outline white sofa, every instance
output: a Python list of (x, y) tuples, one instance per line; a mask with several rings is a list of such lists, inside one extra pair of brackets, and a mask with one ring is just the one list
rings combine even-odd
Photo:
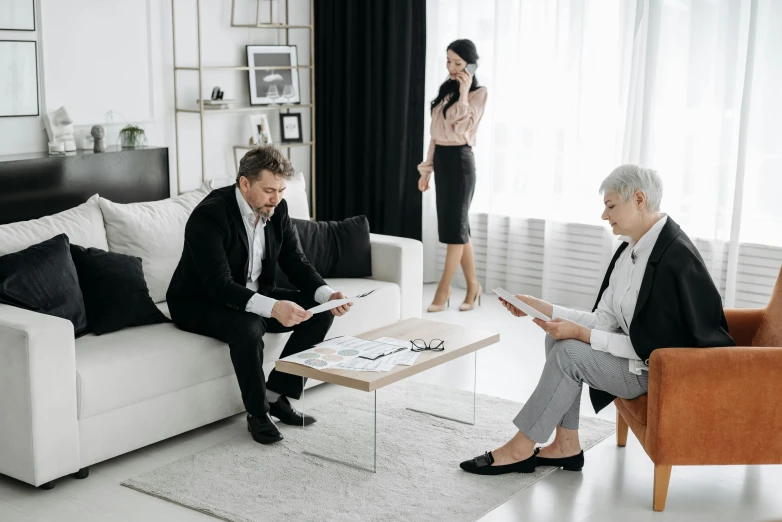
[[(179, 331), (172, 323), (135, 327), (100, 336), (91, 334), (75, 340), (70, 321), (0, 304), (0, 473), (37, 486), (52, 487), (50, 482), (96, 463), (244, 411), (227, 345), (213, 339)], [(204, 186), (198, 191), (160, 202), (119, 205), (95, 196), (79, 207), (42, 219), (0, 226), (0, 255), (17, 251), (64, 232), (76, 244), (141, 256), (150, 293), (166, 315), (165, 290), (181, 253), (183, 227), (189, 213), (210, 189)], [(348, 315), (336, 319), (329, 335), (357, 334), (410, 317), (420, 317), (422, 308), (422, 244), (417, 241), (375, 234), (371, 235), (372, 279), (330, 279), (327, 283), (351, 296), (372, 289), (378, 290), (359, 302)], [(290, 182), (286, 197), (292, 217), (309, 218), (302, 177)], [(270, 371), (290, 334), (265, 335), (264, 370)]]

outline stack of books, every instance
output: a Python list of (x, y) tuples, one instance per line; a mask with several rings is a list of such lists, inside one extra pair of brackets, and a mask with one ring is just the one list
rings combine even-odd
[[(204, 110), (213, 110), (228, 109), (235, 100), (231, 99), (217, 100), (208, 100), (204, 100)], [(198, 105), (200, 104), (200, 100), (196, 100), (196, 104)]]

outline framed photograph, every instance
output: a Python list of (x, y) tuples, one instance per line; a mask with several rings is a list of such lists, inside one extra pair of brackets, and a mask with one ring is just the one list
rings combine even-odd
[(280, 113), (281, 142), (286, 143), (299, 143), (303, 142), (303, 138), (301, 114), (295, 113)]
[(0, 78), (0, 93), (4, 94), (0, 98), (0, 117), (12, 117), (35, 116), (39, 114), (37, 62), (37, 46), (35, 41), (5, 41), (0, 41), (0, 71), (4, 71)]
[(266, 114), (253, 114), (248, 117), (251, 132), (252, 144), (262, 146), (269, 145), (273, 143), (270, 125), (268, 117)]
[(297, 104), (301, 102), (299, 87), (299, 80), (298, 69), (274, 69), (274, 67), (298, 67), (297, 56), (297, 48), (293, 45), (247, 45), (246, 49), (248, 67), (271, 67), (271, 69), (255, 70), (248, 70), (250, 101), (250, 105), (257, 105)]
[(35, 31), (35, 13), (34, 0), (2, 0), (0, 3), (0, 30), (29, 31)]

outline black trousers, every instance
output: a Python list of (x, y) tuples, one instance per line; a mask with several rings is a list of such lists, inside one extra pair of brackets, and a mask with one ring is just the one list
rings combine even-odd
[[(263, 318), (253, 313), (235, 310), (216, 305), (206, 305), (199, 316), (181, 320), (174, 311), (173, 303), (169, 303), (174, 321), (180, 329), (215, 338), (228, 344), (232, 361), (246, 411), (252, 415), (263, 415), (270, 410), (266, 395), (266, 389), (299, 400), (307, 379), (273, 370), (270, 374), (267, 382), (262, 368), (264, 343), (262, 338), (265, 333), (276, 333), (293, 332), (280, 357), (286, 357), (303, 351), (324, 340), (334, 320), (333, 314), (329, 311), (314, 315), (308, 320), (289, 329), (274, 319)], [(277, 289), (269, 296), (277, 300), (292, 301), (307, 309), (317, 305), (313, 296), (305, 296), (299, 291)]]

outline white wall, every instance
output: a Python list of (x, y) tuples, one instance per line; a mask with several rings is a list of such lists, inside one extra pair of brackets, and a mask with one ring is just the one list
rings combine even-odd
[[(151, 83), (152, 118), (139, 123), (146, 131), (149, 145), (169, 146), (172, 193), (176, 191), (176, 153), (174, 124), (173, 63), (171, 4), (170, 0), (142, 0), (148, 9)], [(285, 44), (284, 31), (230, 27), (231, 0), (201, 0), (201, 34), (204, 65), (246, 65), (245, 46), (249, 44)], [(250, 134), (246, 113), (208, 114), (205, 119), (206, 178), (213, 179), (235, 176), (233, 145), (246, 144)], [(84, 26), (79, 21), (88, 14), (76, 8), (70, 16), (60, 16), (55, 22), (45, 17), (46, 4), (62, 0), (36, 0), (37, 28), (36, 33), (0, 31), (0, 39), (37, 39), (39, 54), (40, 114), (58, 107), (47, 107), (45, 98), (46, 86), (45, 53), (48, 46), (72, 46), (70, 39), (59, 37), (70, 28), (75, 31)], [(42, 151), (46, 150), (47, 139), (40, 117), (0, 118), (0, 155)], [(181, 186), (183, 191), (196, 188), (201, 180), (200, 126), (198, 114), (179, 115)], [(197, 52), (195, 0), (176, 0), (177, 66), (197, 66)], [(203, 90), (207, 99), (214, 85), (220, 85), (227, 98), (235, 98), (239, 103), (248, 104), (247, 71), (204, 72)], [(198, 94), (198, 76), (197, 72), (181, 71), (178, 75), (178, 94), (181, 106), (187, 102), (194, 107)], [(77, 138), (95, 124), (103, 124), (107, 131), (107, 143), (115, 144), (119, 129), (126, 123), (118, 117), (113, 124), (105, 121), (75, 121)], [(298, 45), (299, 64), (309, 64), (310, 34), (308, 30), (291, 30), (289, 43)], [(309, 0), (289, 0), (290, 24), (309, 24)], [(295, 167), (309, 179), (310, 165), (310, 148), (293, 148), (291, 156)], [(237, 22), (244, 23), (255, 20), (255, 1), (237, 0)], [(98, 78), (104, 71), (99, 62), (86, 73), (70, 80), (89, 89), (91, 79)], [(140, 53), (146, 53), (146, 42), (106, 41), (102, 39), (94, 44), (112, 49), (127, 46), (137, 47)], [(302, 103), (310, 103), (310, 70), (299, 70)], [(69, 49), (74, 61), (82, 64), (90, 61), (90, 49)], [(306, 142), (310, 140), (310, 109), (301, 109)], [(275, 142), (279, 136), (277, 112), (268, 112)], [(41, 26), (41, 11), (50, 27), (49, 34), (57, 41), (47, 40), (47, 25)], [(134, 94), (120, 91), (117, 95), (118, 105), (123, 97)], [(267, 16), (269, 4), (263, 1), (262, 13)], [(105, 24), (118, 23), (109, 13)], [(279, 20), (275, 1), (275, 22)]]

